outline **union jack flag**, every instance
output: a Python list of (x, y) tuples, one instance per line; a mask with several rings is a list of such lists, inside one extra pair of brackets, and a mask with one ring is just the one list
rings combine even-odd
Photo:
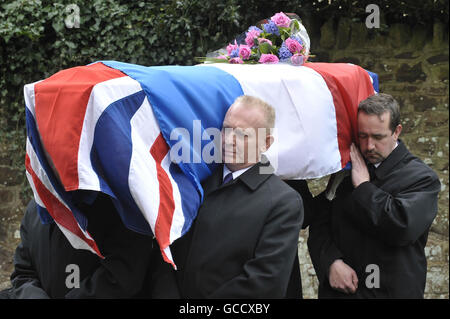
[[(212, 140), (205, 132), (209, 128), (221, 129), (223, 119), (228, 108), (238, 96), (245, 94), (260, 97), (276, 108), (276, 142), (267, 153), (269, 160), (277, 164), (275, 173), (283, 178), (300, 179), (321, 177), (341, 170), (349, 160), (349, 146), (356, 137), (356, 108), (360, 101), (373, 94), (377, 84), (376, 75), (351, 64), (308, 63), (301, 67), (285, 65), (238, 65), (222, 64), (191, 66), (170, 66), (148, 67), (112, 61), (104, 61), (63, 70), (44, 80), (24, 86), (27, 132), (26, 155), (26, 173), (38, 206), (38, 211), (43, 222), (56, 222), (74, 248), (87, 249), (103, 257), (93, 237), (87, 230), (87, 219), (75, 204), (93, 192), (102, 192), (110, 196), (125, 225), (133, 231), (155, 236), (165, 260), (175, 266), (170, 251), (170, 244), (188, 232), (203, 198), (202, 181), (212, 173), (217, 163), (207, 163), (202, 159), (201, 150)], [(189, 151), (189, 161), (176, 163), (171, 159), (170, 148), (181, 142)], [(173, 137), (176, 128), (184, 128), (187, 134)], [(195, 120), (202, 124), (198, 129), (192, 124)], [(198, 142), (193, 138), (196, 134), (202, 136)]]

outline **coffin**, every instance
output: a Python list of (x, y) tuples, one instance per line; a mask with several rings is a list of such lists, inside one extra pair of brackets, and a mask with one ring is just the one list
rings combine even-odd
[(75, 248), (87, 249), (101, 256), (94, 239), (87, 231), (87, 221), (83, 213), (76, 208), (75, 203), (91, 193), (102, 192), (110, 196), (125, 225), (136, 232), (156, 236), (165, 260), (172, 263), (169, 245), (189, 230), (203, 197), (201, 182), (211, 174), (220, 161), (217, 151), (223, 119), (228, 108), (238, 96), (245, 94), (260, 97), (276, 109), (275, 142), (265, 155), (272, 165), (276, 174), (284, 179), (308, 179), (321, 177), (340, 171), (349, 163), (349, 148), (352, 141), (356, 141), (356, 115), (359, 102), (378, 91), (378, 77), (356, 65), (341, 63), (307, 63), (302, 66), (282, 64), (265, 65), (204, 64), (193, 66), (162, 66), (148, 67), (112, 61), (102, 61), (61, 71), (48, 78), (25, 86), (27, 134), (26, 170), (43, 222), (56, 222)]

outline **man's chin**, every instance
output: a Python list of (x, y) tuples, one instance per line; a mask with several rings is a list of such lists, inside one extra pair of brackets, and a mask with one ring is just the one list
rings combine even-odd
[(233, 171), (237, 171), (243, 168), (243, 164), (242, 163), (238, 164), (233, 162), (234, 163), (226, 163), (225, 161), (224, 165), (226, 165), (229, 170), (235, 172)]
[(231, 156), (224, 156), (224, 158), (222, 160), (223, 163), (229, 165), (231, 165), (236, 164), (237, 160), (236, 162), (235, 156), (234, 158), (231, 154)]
[(241, 169), (246, 168), (255, 164), (256, 163), (243, 162), (245, 163), (238, 163), (235, 161), (229, 161), (231, 162), (224, 161), (223, 163), (232, 171), (236, 171)]
[(382, 162), (383, 159), (378, 156), (367, 156), (365, 157), (368, 162), (374, 165), (379, 163)]

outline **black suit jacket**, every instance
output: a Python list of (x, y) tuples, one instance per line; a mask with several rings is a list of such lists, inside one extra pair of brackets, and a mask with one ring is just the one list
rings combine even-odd
[[(287, 290), (297, 252), (298, 238), (303, 219), (303, 210), (301, 197), (291, 188), (273, 174), (259, 174), (261, 164), (257, 164), (231, 182), (222, 186), (223, 166), (219, 167), (204, 183), (205, 196), (194, 225), (187, 235), (172, 244), (175, 260), (178, 267), (179, 283), (182, 297), (189, 298), (282, 298), (287, 296)], [(301, 289), (299, 281), (296, 286)]]
[[(336, 193), (336, 198), (329, 203), (322, 194), (318, 198), (317, 215), (309, 228), (308, 248), (319, 280), (319, 298), (423, 298), (426, 278), (427, 266), (424, 250), (427, 240), (428, 232), (437, 212), (437, 196), (440, 189), (440, 183), (436, 174), (418, 158), (412, 155), (400, 140), (399, 144), (377, 169), (370, 182), (364, 182), (354, 189), (350, 176), (343, 180)], [(347, 295), (330, 288), (328, 277), (329, 266), (339, 257), (356, 271), (359, 281), (356, 294)], [(379, 266), (379, 288), (374, 287), (375, 279), (375, 271), (372, 265)]]
[[(42, 224), (36, 209), (36, 204), (33, 199), (29, 204), (21, 224), (21, 242), (15, 251), (14, 260), (14, 271), (11, 277), (12, 288), (8, 292), (9, 298), (140, 298), (160, 297), (159, 293), (164, 294), (164, 289), (154, 289), (157, 283), (160, 288), (171, 284), (166, 274), (168, 265), (163, 262), (157, 245), (151, 237), (138, 234), (127, 229), (123, 224), (111, 201), (103, 195), (99, 195), (96, 201), (91, 205), (80, 207), (89, 220), (88, 230), (95, 240), (105, 259), (101, 259), (96, 255), (86, 250), (78, 250), (73, 248), (56, 224)], [(80, 273), (80, 287), (69, 289), (66, 285), (66, 279), (73, 271), (66, 272), (66, 266), (73, 263), (78, 266)]]
[(306, 180), (284, 180), (289, 186), (299, 193), (302, 199), (304, 211), (304, 219), (302, 225), (302, 229), (306, 229), (309, 226), (313, 219), (315, 210), (314, 207), (314, 200), (313, 196), (310, 191)]

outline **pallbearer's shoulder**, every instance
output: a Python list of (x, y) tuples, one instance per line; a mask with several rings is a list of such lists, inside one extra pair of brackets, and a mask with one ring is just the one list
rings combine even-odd
[(412, 154), (404, 159), (405, 167), (406, 169), (412, 173), (418, 177), (421, 176), (425, 176), (434, 180), (439, 180), (438, 176), (435, 171), (420, 158)]
[(409, 176), (409, 178), (417, 180), (421, 180), (426, 179), (433, 183), (435, 182), (439, 182), (439, 178), (435, 171), (420, 158), (412, 153), (407, 149), (405, 155), (401, 161), (401, 167), (398, 167), (399, 172), (403, 176)]
[(271, 193), (272, 198), (273, 197), (283, 197), (283, 199), (291, 200), (295, 201), (301, 198), (297, 191), (296, 191), (285, 182), (279, 177), (273, 174), (269, 174), (271, 175), (267, 178), (266, 183)]

